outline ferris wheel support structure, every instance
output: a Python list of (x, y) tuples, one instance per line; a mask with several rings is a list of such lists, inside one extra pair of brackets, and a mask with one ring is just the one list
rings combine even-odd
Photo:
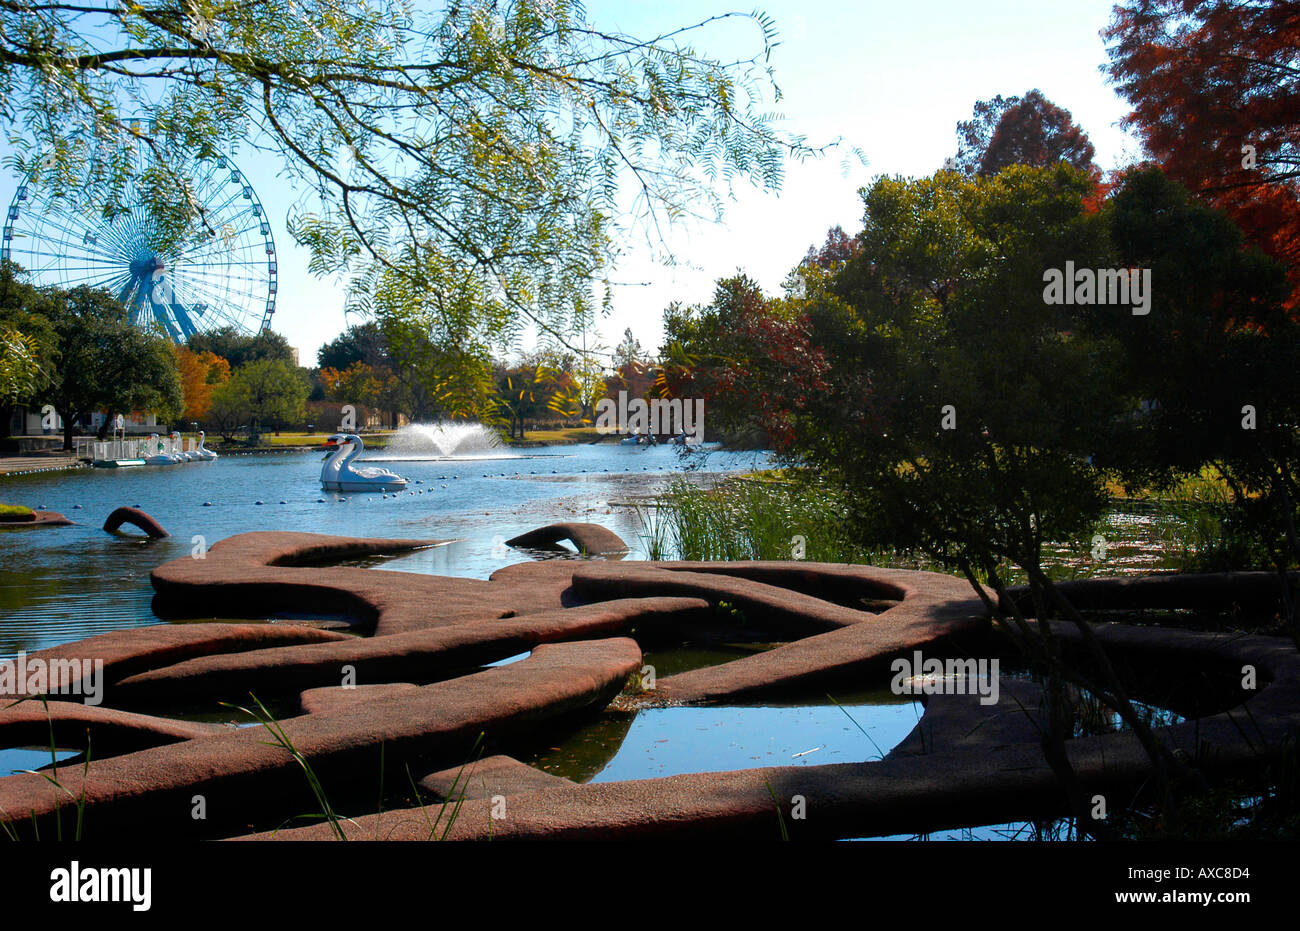
[[(268, 329), (275, 309), (278, 286), (278, 264), (272, 229), (258, 196), (240, 169), (224, 156), (204, 161), (183, 157), (168, 162), (189, 186), (198, 208), (182, 230), (163, 231), (136, 181), (128, 185), (115, 212), (94, 203), (93, 192), (83, 191), (74, 198), (57, 197), (30, 176), (21, 181), (8, 209), (0, 242), (0, 258), (24, 267), (35, 284), (71, 288), (83, 285), (107, 290), (126, 306), (134, 325), (159, 325), (177, 344), (200, 332), (231, 325), (247, 335)], [(141, 179), (154, 162), (152, 151), (142, 141), (137, 150), (135, 179)]]

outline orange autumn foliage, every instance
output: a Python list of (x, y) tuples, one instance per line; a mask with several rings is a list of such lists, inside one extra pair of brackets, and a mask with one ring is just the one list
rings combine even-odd
[(1103, 34), (1109, 43), (1109, 76), (1133, 107), (1125, 122), (1137, 130), (1151, 156), (1167, 174), (1231, 216), (1251, 243), (1286, 266), (1292, 286), (1291, 307), (1300, 312), (1300, 104), (1300, 3), (1256, 0), (1130, 0), (1115, 7), (1111, 24)]
[(230, 378), (230, 366), (228, 360), (209, 351), (195, 352), (183, 346), (176, 346), (175, 352), (182, 383), (183, 401), (182, 420), (201, 422), (205, 420), (211, 407), (214, 389)]

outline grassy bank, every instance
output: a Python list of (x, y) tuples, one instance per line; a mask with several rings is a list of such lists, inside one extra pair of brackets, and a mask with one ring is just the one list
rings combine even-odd
[(506, 440), (512, 445), (562, 445), (599, 442), (606, 437), (593, 426), (588, 427), (542, 429), (538, 430), (526, 430), (523, 439), (513, 438)]

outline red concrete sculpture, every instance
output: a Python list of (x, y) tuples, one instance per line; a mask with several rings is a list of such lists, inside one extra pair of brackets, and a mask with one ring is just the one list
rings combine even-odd
[[(981, 601), (961, 579), (935, 573), (807, 563), (614, 563), (598, 560), (548, 560), (512, 565), (480, 580), (327, 565), (342, 559), (440, 545), (438, 541), (365, 539), (276, 532), (241, 534), (153, 571), (157, 611), (167, 617), (267, 617), (282, 611), (348, 617), (351, 633), (286, 623), (164, 625), (105, 634), (31, 655), (48, 665), (48, 711), (33, 696), (0, 709), (0, 743), (29, 743), (52, 720), (60, 746), (80, 747), (88, 728), (94, 750), (89, 766), (60, 767), (58, 788), (37, 773), (0, 778), (0, 820), (20, 836), (46, 829), (72, 799), (84, 799), (87, 838), (147, 827), (169, 837), (330, 838), (336, 828), (327, 824), (281, 830), (286, 818), (318, 807), (297, 760), (308, 760), (337, 811), (373, 811), (380, 760), (395, 791), (417, 780), (423, 804), (464, 798), (449, 836), (461, 838), (611, 838), (690, 836), (776, 838), (783, 822), (794, 836), (838, 837), (894, 833), (1069, 814), (1067, 803), (1038, 743), (1034, 684), (1007, 681), (995, 706), (968, 695), (931, 695), (917, 729), (882, 761), (796, 766), (581, 785), (541, 772), (498, 752), (461, 769), (484, 735), (498, 744), (595, 714), (619, 695), (622, 706), (750, 700), (881, 676), (892, 658), (920, 649), (968, 655), (1000, 648)], [(1300, 656), (1286, 640), (1099, 624), (1095, 633), (1117, 657), (1235, 674), (1245, 665), (1257, 670), (1259, 687), (1212, 714), (1160, 730), (1168, 744), (1203, 756), (1205, 772), (1217, 777), (1260, 765), (1300, 726)], [(718, 665), (660, 677), (652, 691), (625, 690), (644, 665), (640, 642), (673, 642), (727, 622), (722, 605), (780, 645)], [(1149, 776), (1149, 760), (1131, 733), (1070, 740), (1068, 753), (1087, 791), (1133, 793)], [(185, 723), (162, 716), (174, 705), (250, 704), (249, 692), (276, 711), (276, 727)], [(357, 838), (430, 837), (429, 810), (418, 807), (354, 817), (337, 829)], [(1096, 597), (1113, 607), (1159, 602), (1160, 579), (1099, 586)], [(105, 707), (81, 705), (75, 696), (94, 669)], [(795, 821), (777, 814), (796, 795), (810, 813)], [(1219, 585), (1253, 593), (1265, 582), (1223, 577)], [(564, 526), (569, 539), (599, 540), (610, 532)], [(204, 818), (190, 817), (195, 796), (204, 797)], [(500, 666), (485, 665), (526, 652), (526, 658)], [(1175, 599), (1190, 583), (1169, 581)], [(1079, 633), (1058, 627), (1067, 643)]]

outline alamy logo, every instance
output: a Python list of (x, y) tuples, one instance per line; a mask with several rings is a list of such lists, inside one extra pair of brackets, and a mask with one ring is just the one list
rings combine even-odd
[(75, 659), (55, 658), (48, 661), (39, 657), (29, 659), (25, 652), (20, 652), (15, 659), (0, 662), (0, 695), (10, 696), (67, 695), (82, 695), (86, 705), (99, 705), (102, 701), (103, 659)]
[(649, 401), (638, 397), (628, 402), (628, 393), (620, 390), (617, 403), (609, 397), (597, 402), (595, 426), (601, 434), (622, 433), (640, 435), (650, 434), (682, 436), (691, 436), (698, 444), (704, 440), (704, 399), (653, 399)]
[(1132, 305), (1132, 315), (1146, 315), (1150, 312), (1152, 269), (1076, 269), (1073, 261), (1066, 261), (1064, 271), (1052, 267), (1043, 272), (1043, 281), (1047, 283), (1043, 293), (1044, 302), (1051, 305), (1100, 304)]
[(924, 694), (929, 695), (943, 694), (952, 695), (978, 694), (982, 705), (996, 704), (998, 700), (1000, 675), (998, 659), (975, 658), (943, 660), (933, 657), (923, 659), (921, 651), (914, 651), (913, 658), (900, 657), (891, 662), (890, 669), (894, 676), (890, 684), (890, 691), (896, 695)]
[(56, 902), (131, 902), (134, 911), (141, 912), (150, 910), (151, 904), (151, 868), (82, 868), (77, 860), (73, 860), (68, 868), (56, 868), (51, 873), (50, 900)]

